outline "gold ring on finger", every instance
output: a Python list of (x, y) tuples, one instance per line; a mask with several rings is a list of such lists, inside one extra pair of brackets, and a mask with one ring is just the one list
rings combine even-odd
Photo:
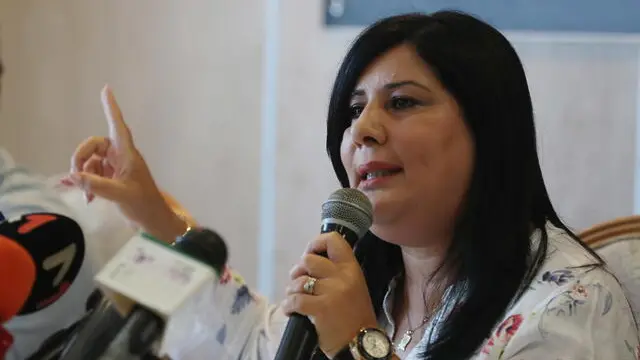
[(314, 288), (317, 281), (317, 279), (313, 277), (309, 276), (307, 280), (304, 284), (303, 288), (304, 292), (310, 295), (314, 295)]

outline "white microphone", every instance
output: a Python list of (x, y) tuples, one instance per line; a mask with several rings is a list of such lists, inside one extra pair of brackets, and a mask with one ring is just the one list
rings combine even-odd
[[(158, 342), (161, 356), (169, 345), (163, 330), (173, 328), (172, 319), (179, 318), (184, 311), (192, 311), (194, 302), (200, 302), (211, 294), (211, 288), (216, 282), (223, 270), (227, 260), (227, 248), (220, 236), (211, 230), (203, 229), (192, 229), (171, 246), (144, 234), (135, 236), (116, 254), (96, 276), (96, 282), (116, 310), (124, 317), (129, 317), (126, 325), (105, 351), (105, 344), (92, 344), (90, 335), (75, 340), (73, 345), (63, 353), (61, 360), (84, 359), (82, 360), (136, 358), (149, 352), (154, 344)], [(98, 333), (101, 327), (110, 327), (106, 322), (96, 326)], [(98, 353), (95, 347), (103, 347)]]

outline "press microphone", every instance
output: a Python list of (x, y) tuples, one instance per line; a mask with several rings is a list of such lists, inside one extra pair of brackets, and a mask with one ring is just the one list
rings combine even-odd
[[(58, 360), (68, 346), (79, 336), (90, 334), (95, 343), (108, 343), (116, 337), (118, 333), (123, 327), (126, 321), (111, 305), (109, 301), (105, 299), (97, 288), (87, 300), (86, 307), (86, 313), (82, 318), (71, 325), (55, 333), (42, 343), (39, 349), (26, 360)], [(101, 324), (106, 322), (111, 327), (97, 327), (96, 324)]]
[[(49, 307), (64, 295), (78, 275), (84, 259), (85, 247), (83, 232), (79, 225), (72, 219), (60, 214), (48, 213), (31, 213), (24, 215), (17, 219), (11, 219), (0, 223), (0, 238), (14, 243), (21, 247), (28, 255), (35, 266), (35, 280), (32, 285), (28, 297), (16, 315), (20, 316), (29, 315)], [(17, 276), (14, 271), (13, 275)]]
[[(87, 326), (89, 331), (81, 330), (78, 336), (63, 353), (61, 360), (80, 360), (136, 358), (148, 353), (158, 340), (162, 343), (161, 335), (173, 316), (179, 312), (196, 295), (201, 291), (207, 282), (212, 282), (223, 270), (228, 257), (226, 244), (218, 234), (208, 229), (192, 229), (170, 246), (143, 234), (133, 237), (107, 264), (96, 276), (96, 281), (109, 299), (111, 310), (104, 319), (89, 320)], [(120, 329), (114, 336), (101, 338), (97, 335), (114, 332), (104, 329), (113, 329), (115, 323)], [(120, 316), (113, 315), (116, 309)]]
[[(373, 208), (368, 198), (360, 190), (349, 188), (342, 188), (331, 194), (328, 200), (323, 203), (322, 212), (321, 233), (337, 232), (353, 247), (358, 240), (362, 238), (371, 226), (373, 219)], [(317, 347), (317, 334), (311, 321), (305, 316), (294, 313), (289, 319), (274, 360), (309, 360)], [(320, 255), (327, 257), (326, 253)]]
[[(6, 320), (4, 336), (13, 335), (15, 341), (6, 354), (11, 359), (29, 354), (48, 334), (51, 325), (71, 320), (76, 310), (72, 308), (76, 300), (69, 296), (62, 300), (78, 277), (82, 277), (81, 270), (84, 261), (85, 247), (83, 232), (77, 222), (61, 214), (41, 212), (25, 214), (20, 217), (7, 219), (0, 224), (0, 241), (2, 250), (14, 252), (10, 260), (0, 259), (0, 277), (8, 277), (5, 281), (10, 281), (12, 285), (1, 290), (2, 308), (1, 322)], [(76, 285), (74, 296), (80, 290)], [(15, 315), (10, 320), (8, 315)], [(13, 303), (9, 307), (6, 302)]]
[(1, 325), (18, 313), (29, 296), (33, 285), (35, 281), (36, 266), (28, 252), (17, 243), (0, 235), (0, 287), (1, 291), (0, 296), (0, 359), (4, 359), (9, 348), (13, 343), (13, 336)]

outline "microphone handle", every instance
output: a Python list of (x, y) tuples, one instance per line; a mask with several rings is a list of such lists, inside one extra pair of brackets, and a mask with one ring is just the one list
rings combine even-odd
[(130, 353), (142, 356), (149, 353), (156, 341), (161, 335), (164, 330), (165, 324), (164, 320), (154, 313), (141, 307), (139, 307), (133, 311), (131, 322), (130, 337), (128, 345)]
[(58, 359), (65, 360), (97, 360), (126, 324), (126, 318), (122, 317), (109, 301), (103, 300), (99, 307), (94, 309), (87, 322), (80, 327), (73, 339), (69, 342)]
[(138, 360), (143, 358), (148, 352), (155, 341), (163, 330), (164, 326), (164, 322), (161, 318), (150, 311), (141, 307), (136, 307), (130, 314), (125, 325), (114, 340), (98, 360)]
[[(315, 328), (307, 316), (295, 313), (290, 316), (274, 360), (310, 360), (317, 347), (318, 339)], [(348, 227), (334, 223), (324, 223), (321, 227), (321, 233), (338, 232), (353, 247), (358, 238), (357, 234)], [(327, 253), (323, 253), (322, 256), (327, 257)]]

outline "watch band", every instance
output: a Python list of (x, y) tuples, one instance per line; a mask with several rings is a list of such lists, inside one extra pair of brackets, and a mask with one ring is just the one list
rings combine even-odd
[(354, 358), (351, 352), (349, 344), (348, 346), (347, 344), (340, 352), (334, 356), (333, 360), (359, 360)]
[(373, 359), (370, 354), (366, 354), (361, 353), (361, 349), (366, 352), (362, 346), (362, 341), (364, 336), (369, 332), (374, 332), (383, 335), (386, 339), (388, 343), (389, 347), (389, 353), (383, 358), (375, 358), (381, 360), (388, 360), (392, 359), (394, 352), (391, 340), (389, 338), (383, 331), (377, 328), (362, 328), (358, 333), (351, 341), (349, 344), (348, 349), (351, 355), (354, 360), (369, 360)]

